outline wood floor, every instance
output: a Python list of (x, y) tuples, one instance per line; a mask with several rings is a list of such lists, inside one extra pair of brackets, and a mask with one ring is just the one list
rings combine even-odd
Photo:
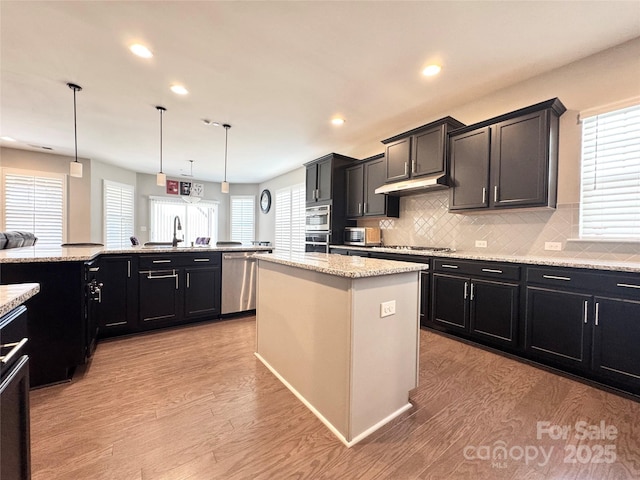
[[(290, 479), (640, 479), (640, 403), (629, 400), (430, 332), (421, 331), (420, 386), (410, 394), (414, 408), (352, 448), (348, 449), (254, 357), (255, 317), (248, 317), (101, 342), (88, 368), (76, 375), (71, 383), (31, 391), (32, 476), (34, 480), (131, 480)], [(576, 439), (576, 425), (580, 421), (617, 428), (617, 435), (608, 432), (610, 439)], [(552, 433), (564, 426), (571, 427), (566, 439), (553, 439), (544, 432), (537, 436), (537, 422), (546, 422)], [(507, 454), (495, 459), (486, 458), (503, 451)]]

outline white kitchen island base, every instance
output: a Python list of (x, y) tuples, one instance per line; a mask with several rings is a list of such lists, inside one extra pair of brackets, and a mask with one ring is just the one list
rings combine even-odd
[[(275, 256), (259, 255), (257, 299), (257, 357), (348, 446), (353, 445), (409, 408), (409, 391), (417, 386), (419, 325), (419, 271), (421, 265), (353, 257), (333, 258), (338, 256), (321, 254), (310, 258), (320, 262), (347, 262), (358, 267), (358, 277), (329, 273), (271, 261)], [(395, 314), (381, 318), (381, 302), (395, 301)], [(367, 266), (377, 276), (363, 276)]]

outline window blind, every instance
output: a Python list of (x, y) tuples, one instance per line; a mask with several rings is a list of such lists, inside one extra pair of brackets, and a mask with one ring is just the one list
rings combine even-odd
[(300, 252), (304, 252), (305, 247), (304, 240), (304, 219), (305, 197), (305, 185), (302, 184), (282, 189), (276, 191), (275, 200), (275, 248), (279, 251)]
[(31, 232), (35, 234), (38, 246), (53, 247), (58, 247), (65, 241), (66, 183), (66, 176), (59, 174), (21, 172), (5, 169), (2, 176), (3, 182), (3, 230), (8, 231), (14, 230)]
[(580, 218), (580, 238), (625, 239), (640, 240), (640, 104), (614, 111), (597, 115), (583, 119)]
[(218, 234), (218, 202), (202, 201), (195, 204), (186, 203), (180, 198), (150, 196), (150, 241), (170, 242), (173, 237), (173, 223), (175, 215), (179, 217), (183, 230), (176, 233), (178, 238), (184, 238), (184, 244), (190, 245), (198, 237), (210, 237), (211, 244), (215, 245)]
[(134, 233), (134, 186), (104, 180), (103, 187), (104, 229), (104, 242), (107, 247), (124, 247), (130, 244), (130, 238)]
[(245, 244), (251, 244), (255, 239), (255, 196), (231, 196), (231, 241), (239, 241)]

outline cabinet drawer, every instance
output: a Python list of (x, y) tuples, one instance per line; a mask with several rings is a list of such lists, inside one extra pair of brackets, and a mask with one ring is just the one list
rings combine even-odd
[(162, 268), (169, 268), (174, 267), (180, 264), (180, 256), (173, 254), (166, 254), (164, 255), (141, 255), (139, 259), (139, 267), (142, 269), (155, 268), (153, 269)]
[(600, 274), (568, 269), (546, 268), (542, 267), (540, 268), (527, 268), (527, 283), (540, 285), (548, 287), (586, 290), (588, 291), (597, 288), (602, 284)]
[(221, 252), (204, 252), (202, 253), (175, 253), (160, 255), (140, 255), (139, 265), (141, 269), (158, 268), (171, 268), (185, 266), (193, 266), (202, 265), (200, 266), (215, 265), (217, 266), (221, 265)]
[(184, 257), (182, 261), (184, 266), (207, 266), (211, 265), (220, 266), (221, 264), (221, 253), (207, 253), (199, 254), (190, 254)]
[(444, 272), (477, 276), (496, 279), (509, 280), (520, 280), (520, 266), (511, 264), (507, 264), (484, 262), (477, 262), (463, 261), (444, 259), (436, 259), (434, 262), (434, 270), (440, 272)]

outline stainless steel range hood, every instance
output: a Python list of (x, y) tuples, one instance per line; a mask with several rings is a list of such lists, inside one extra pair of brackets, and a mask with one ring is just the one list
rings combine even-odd
[(383, 185), (375, 190), (375, 194), (387, 194), (395, 196), (401, 196), (424, 193), (435, 190), (449, 188), (450, 184), (449, 178), (447, 175), (439, 174), (437, 175), (421, 177)]

